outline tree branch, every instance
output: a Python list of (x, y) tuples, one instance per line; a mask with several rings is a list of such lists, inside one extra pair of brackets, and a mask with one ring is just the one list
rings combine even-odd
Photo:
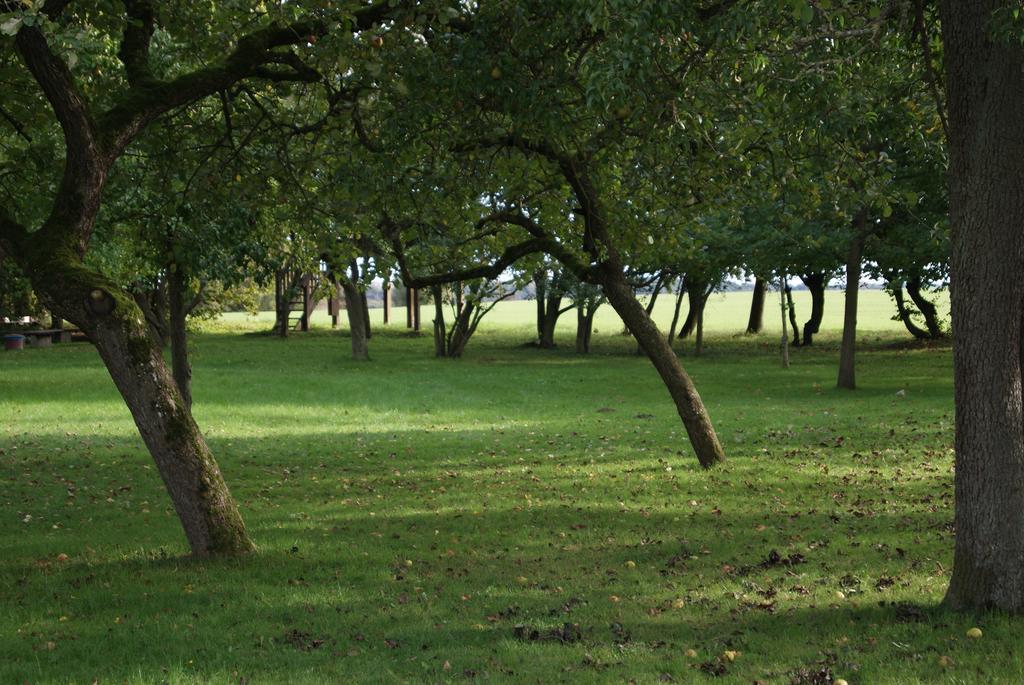
[(155, 28), (155, 10), (151, 0), (123, 0), (127, 16), (118, 57), (124, 65), (127, 79), (132, 86), (137, 86), (154, 80), (149, 63), (149, 54), (151, 38)]
[(492, 263), (466, 269), (420, 277), (414, 277), (409, 270), (400, 240), (397, 236), (392, 238), (392, 248), (396, 257), (403, 283), (409, 288), (420, 288), (479, 278), (495, 279), (510, 266), (520, 259), (528, 255), (545, 251), (544, 241), (535, 238), (510, 246)]

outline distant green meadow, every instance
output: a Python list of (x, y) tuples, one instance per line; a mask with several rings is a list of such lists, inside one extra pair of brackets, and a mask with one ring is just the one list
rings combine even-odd
[[(893, 307), (884, 292), (863, 292), (857, 392), (835, 390), (841, 292), (830, 290), (823, 332), (813, 348), (793, 349), (790, 370), (778, 364), (778, 301), (770, 298), (763, 335), (743, 336), (750, 293), (715, 295), (707, 311), (707, 354), (694, 359), (690, 340), (683, 354), (730, 458), (709, 473), (698, 467), (667, 392), (608, 308), (600, 313), (591, 356), (574, 354), (572, 312), (563, 318), (556, 350), (531, 349), (533, 302), (503, 303), (488, 317), (461, 360), (434, 360), (429, 335), (411, 336), (398, 309), (395, 324), (375, 327), (370, 362), (353, 362), (344, 328), (333, 332), (319, 313), (316, 330), (284, 340), (258, 333), (268, 322), (230, 315), (194, 336), (195, 412), (261, 551), (243, 559), (192, 561), (165, 491), (131, 419), (92, 347), (84, 343), (0, 354), (0, 683), (798, 683), (1024, 683), (1019, 620), (997, 615), (974, 618), (940, 610), (952, 560), (952, 381), (949, 343), (917, 344), (891, 317)], [(801, 324), (809, 310), (805, 292), (795, 292)], [(660, 324), (672, 316), (667, 296), (655, 312)]]

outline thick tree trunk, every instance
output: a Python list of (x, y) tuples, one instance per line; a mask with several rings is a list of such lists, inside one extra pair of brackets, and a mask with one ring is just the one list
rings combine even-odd
[(48, 309), (79, 327), (94, 344), (129, 409), (169, 493), (193, 553), (197, 556), (244, 553), (255, 549), (216, 462), (181, 395), (164, 360), (161, 349), (150, 335), (142, 313), (130, 295), (102, 276), (87, 269), (80, 262), (58, 258), (33, 261), (30, 271), (37, 291), (45, 298)]
[(945, 603), (964, 611), (995, 609), (1011, 612), (1024, 612), (1024, 404), (1022, 400), (1022, 367), (1024, 359), (1024, 240), (1024, 132), (1021, 118), (1024, 111), (1024, 49), (1017, 40), (993, 36), (993, 17), (996, 10), (1008, 11), (1017, 4), (1006, 0), (978, 0), (971, 2), (944, 0), (940, 3), (948, 83), (950, 143), (951, 284), (956, 421), (955, 496), (955, 547), (953, 571)]
[(546, 349), (552, 349), (556, 346), (554, 338), (558, 319), (563, 312), (561, 308), (562, 295), (548, 295), (544, 308), (544, 314), (541, 323), (538, 347)]
[(785, 294), (787, 305), (788, 317), (790, 325), (793, 331), (793, 345), (797, 347), (801, 346), (800, 334), (800, 330), (797, 322), (794, 303), (792, 295), (792, 289), (787, 283), (785, 286)]
[(767, 284), (762, 278), (756, 277), (754, 285), (750, 312), (746, 332), (748, 334), (756, 334), (761, 332), (763, 328), (763, 320), (767, 288)]
[[(345, 297), (347, 318), (348, 320), (353, 360), (362, 361), (369, 360), (367, 332), (365, 325), (366, 319), (363, 310), (363, 300), (358, 287), (352, 278), (344, 278), (341, 282)], [(358, 273), (354, 261), (351, 266), (354, 275)]]
[(937, 309), (933, 303), (924, 297), (921, 291), (922, 284), (920, 276), (915, 276), (907, 281), (906, 286), (907, 291), (916, 306), (924, 318), (929, 337), (933, 339), (939, 339), (944, 335), (938, 317)]
[(837, 385), (839, 388), (856, 389), (855, 368), (856, 333), (859, 286), (866, 229), (866, 214), (862, 211), (857, 218), (856, 234), (850, 242), (846, 263), (846, 278), (844, 320)]
[(638, 343), (642, 346), (661, 377), (675, 403), (699, 462), (703, 467), (708, 468), (725, 459), (725, 454), (712, 425), (702, 401), (693, 383), (664, 337), (637, 299), (621, 271), (616, 271), (614, 263), (604, 265), (601, 284), (609, 302), (626, 324)]
[(930, 337), (927, 331), (921, 328), (914, 323), (911, 312), (907, 307), (903, 295), (903, 283), (899, 281), (894, 281), (889, 283), (889, 289), (892, 293), (896, 304), (898, 316), (904, 324), (908, 331), (917, 339), (927, 339)]
[(811, 294), (812, 305), (810, 317), (803, 327), (803, 346), (810, 346), (813, 342), (813, 336), (819, 332), (823, 314), (826, 279), (826, 273), (810, 273), (800, 277)]
[(191, 384), (192, 372), (188, 351), (187, 325), (188, 307), (186, 303), (187, 289), (187, 279), (183, 269), (173, 264), (168, 267), (168, 287), (170, 318), (170, 340), (173, 377), (186, 407), (190, 410), (192, 405)]

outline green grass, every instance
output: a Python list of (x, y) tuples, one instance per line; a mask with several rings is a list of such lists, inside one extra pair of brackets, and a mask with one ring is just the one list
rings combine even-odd
[[(522, 348), (531, 327), (518, 302), (499, 310), (459, 362), (434, 360), (430, 338), (377, 328), (370, 363), (351, 362), (346, 338), (323, 330), (285, 340), (239, 333), (239, 318), (195, 338), (195, 411), (261, 551), (243, 560), (197, 562), (187, 558), (182, 532), (132, 422), (93, 350), (84, 344), (0, 355), (0, 598), (0, 683), (316, 683), (551, 682), (809, 683), (823, 669), (852, 683), (1014, 683), (1024, 681), (1024, 664), (1015, 656), (1021, 623), (1003, 616), (965, 617), (938, 610), (952, 561), (952, 363), (948, 346), (916, 346), (882, 315), (863, 315), (858, 392), (835, 391), (837, 329), (823, 331), (818, 348), (796, 350), (788, 372), (778, 365), (775, 333), (737, 338), (727, 310), (743, 324), (748, 294), (736, 294), (709, 311), (709, 353), (700, 359), (685, 357), (729, 453), (729, 463), (708, 473), (698, 469), (673, 407), (653, 370), (606, 316), (589, 358), (571, 353), (571, 324), (554, 352)], [(550, 638), (567, 622), (578, 624), (581, 640), (566, 644)], [(773, 551), (804, 564), (766, 564)], [(964, 638), (974, 624), (985, 630), (981, 641)]]

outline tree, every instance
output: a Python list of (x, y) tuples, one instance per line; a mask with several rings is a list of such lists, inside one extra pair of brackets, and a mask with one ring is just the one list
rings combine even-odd
[[(980, 0), (968, 3), (945, 0), (940, 5), (945, 54), (949, 116), (951, 251), (951, 290), (956, 418), (955, 522), (956, 530), (954, 561), (946, 603), (953, 608), (970, 611), (993, 609), (1012, 612), (1024, 611), (1024, 452), (1024, 377), (1024, 281), (1020, 277), (1024, 264), (1024, 132), (1022, 125), (1024, 56), (1016, 3), (1005, 0)], [(991, 283), (999, 284), (998, 294), (991, 289)]]
[[(309, 44), (308, 37), (325, 34), (328, 24), (321, 19), (283, 23), (261, 16), (263, 26), (241, 36), (225, 56), (221, 42), (216, 55), (208, 44), (203, 54), (207, 66), (194, 67), (196, 54), (158, 61), (153, 38), (157, 26), (156, 5), (145, 0), (126, 0), (123, 13), (107, 14), (64, 2), (48, 2), (41, 8), (14, 2), (2, 2), (2, 9), (15, 15), (4, 23), (4, 33), (13, 34), (13, 47), (51, 108), (63, 135), (63, 172), (49, 171), (61, 180), (49, 203), (43, 202), (38, 189), (27, 190), (36, 205), (50, 205), (44, 218), (38, 210), (12, 214), (18, 205), (0, 206), (0, 244), (31, 280), (37, 294), (55, 314), (74, 323), (90, 337), (127, 404), (169, 492), (194, 555), (244, 553), (254, 548), (219, 468), (174, 381), (134, 299), (124, 288), (84, 262), (109, 175), (118, 159), (146, 127), (163, 114), (219, 92), (248, 79), (282, 82), (312, 82), (321, 78), (289, 48)], [(111, 55), (101, 54), (90, 65), (87, 54), (70, 53), (91, 78), (79, 79), (60, 47), (68, 30), (87, 24), (111, 38), (103, 46), (119, 43), (120, 72), (104, 78), (98, 64)], [(350, 26), (368, 29), (393, 10), (385, 4), (361, 7)], [(221, 29), (233, 30), (223, 14), (215, 16)], [(201, 11), (188, 16), (188, 20), (204, 21)], [(168, 70), (167, 61), (177, 61), (183, 68)], [(210, 31), (194, 31), (188, 38), (207, 35)], [(5, 52), (12, 45), (4, 38)]]

